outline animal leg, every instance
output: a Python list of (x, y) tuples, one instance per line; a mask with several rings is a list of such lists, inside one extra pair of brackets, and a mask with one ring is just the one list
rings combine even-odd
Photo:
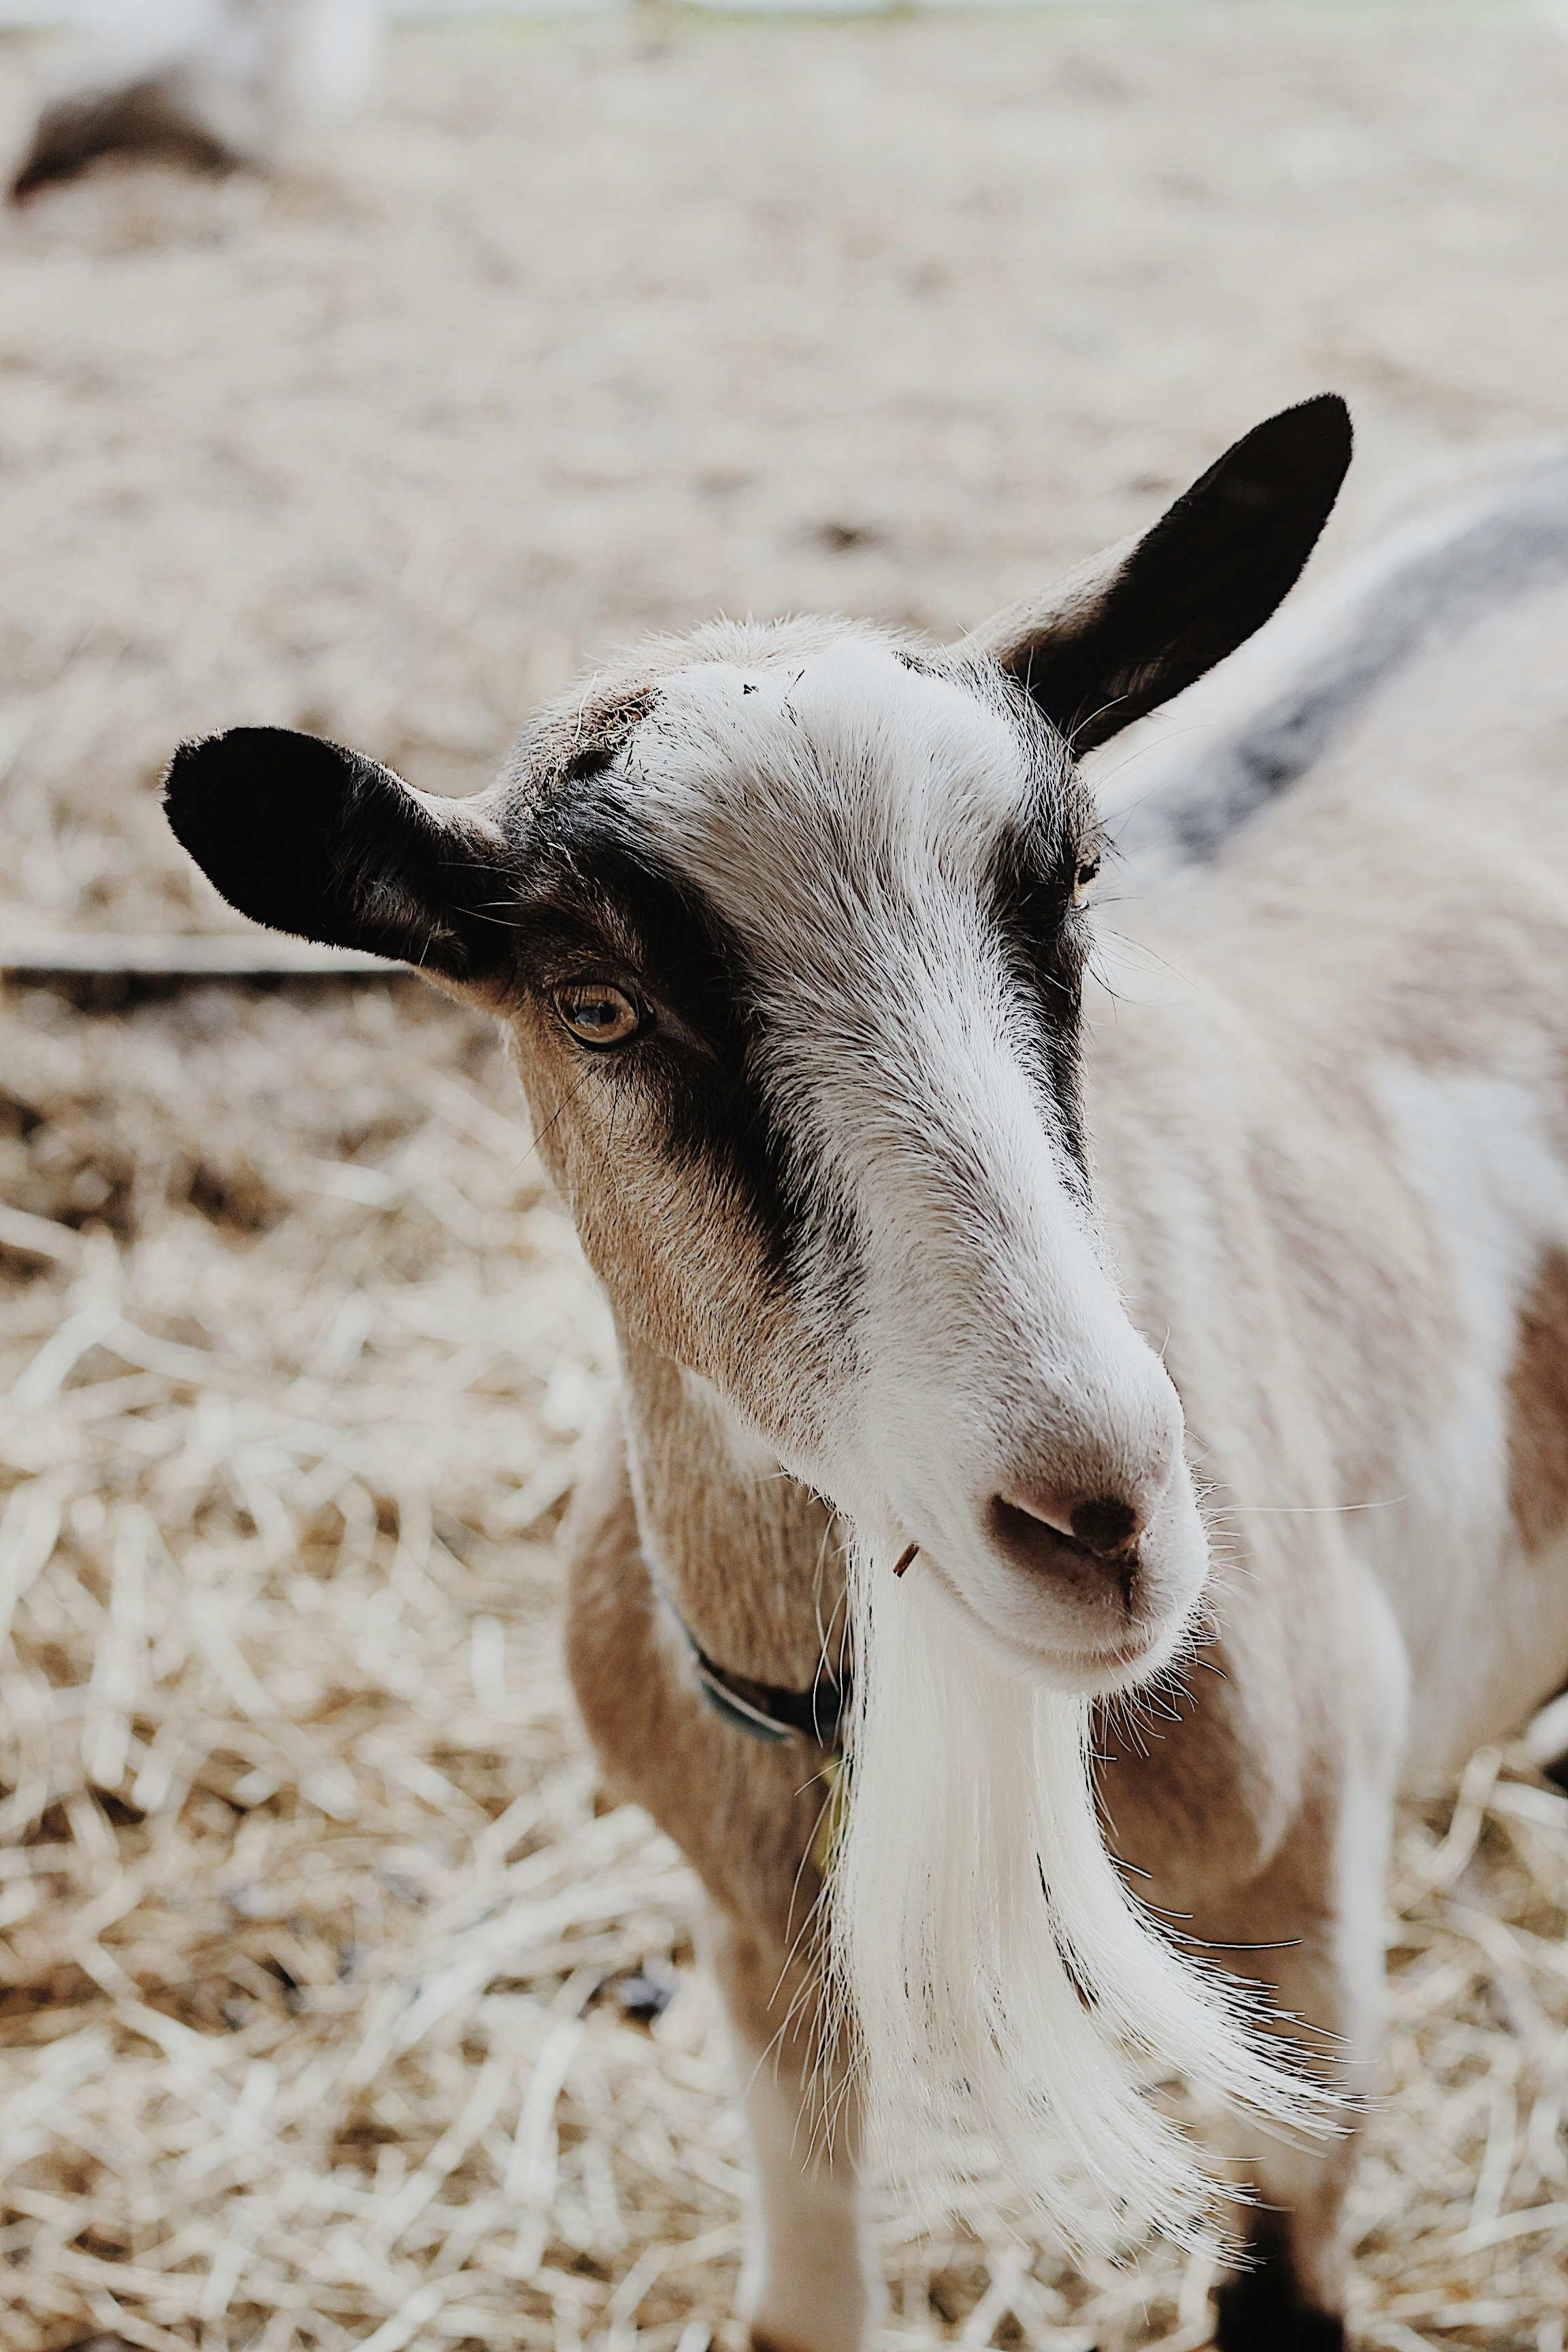
[(754, 2352), (858, 2352), (880, 2307), (882, 2290), (870, 2263), (860, 2219), (855, 2166), (856, 2126), (850, 2101), (817, 2061), (816, 2005), (809, 1980), (727, 1916), (715, 1909), (710, 1915), (711, 1959), (728, 2012), (754, 2165), (756, 2206), (741, 2303)]
[(703, 1704), (680, 1647), (659, 1636), (653, 1591), (644, 1564), (620, 1426), (607, 1424), (561, 1538), (568, 1564), (567, 1654), (582, 1714), (613, 1785), (645, 1806), (695, 1864), (710, 1895), (708, 1948), (731, 2029), (756, 2179), (755, 2222), (742, 2298), (758, 2352), (858, 2352), (881, 2295), (863, 2251), (857, 2208), (854, 2114), (829, 2062), (817, 2063), (821, 1988), (808, 1952), (795, 1959), (819, 1885), (808, 1852), (825, 1801), (823, 1785), (795, 1745), (764, 1746), (743, 1738)]
[[(1382, 2037), (1383, 1969), (1380, 1925), (1390, 1825), (1390, 1800), (1380, 1775), (1358, 1787), (1342, 1811), (1337, 1838), (1327, 1842), (1307, 1832), (1290, 1840), (1252, 1895), (1253, 1935), (1268, 1937), (1295, 1921), (1295, 1940), (1285, 1948), (1257, 1956), (1282, 2009), (1314, 2030), (1309, 2042), (1351, 2103), (1364, 2101), (1373, 2088)], [(1256, 2199), (1246, 2223), (1253, 2264), (1224, 2284), (1218, 2293), (1216, 2342), (1224, 2352), (1341, 2352), (1347, 2342), (1344, 2312), (1352, 2273), (1346, 2202), (1359, 2157), (1360, 2120), (1352, 2103), (1342, 2136), (1321, 2142), (1289, 2143), (1260, 2135), (1247, 2163)], [(1313, 1867), (1326, 1843), (1329, 1869)]]

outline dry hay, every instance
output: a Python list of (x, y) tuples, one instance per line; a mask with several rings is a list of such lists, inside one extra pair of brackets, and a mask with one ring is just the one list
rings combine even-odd
[[(6, 1617), (0, 1823), (0, 2340), (16, 2352), (55, 2352), (93, 2326), (145, 2347), (536, 2346), (728, 2344), (744, 2185), (721, 2035), (690, 1954), (691, 1890), (679, 1858), (633, 1810), (602, 1811), (557, 1670), (549, 1533), (601, 1386), (605, 1331), (485, 1029), (404, 982), (355, 992), (217, 991), (87, 1018), (42, 991), (7, 1006), (8, 1176), (0, 1438), (0, 1616)], [(1372, 2342), (1553, 2347), (1568, 2229), (1563, 2103), (1568, 2081), (1568, 1801), (1492, 1755), (1473, 1765), (1462, 1795), (1406, 1818), (1395, 1887), (1393, 2056), (1358, 2203)], [(1205, 2276), (1154, 2247), (1120, 2273), (1021, 2252), (999, 2188), (959, 2238), (893, 2217), (882, 2235), (902, 2336), (1117, 2347), (1202, 2340)]]
[[(226, 920), (169, 851), (149, 790), (171, 735), (241, 717), (320, 724), (454, 788), (480, 781), (514, 725), (586, 647), (715, 605), (850, 604), (946, 630), (1133, 520), (1235, 426), (1329, 379), (1356, 398), (1373, 481), (1401, 457), (1568, 422), (1560, 169), (1568, 45), (1523, 13), (1432, 8), (684, 33), (670, 22), (405, 42), (385, 102), (322, 172), (278, 184), (96, 181), (0, 232), (0, 531), (30, 559), (0, 573), (0, 914), (20, 925), (158, 929)], [(677, 1858), (635, 1813), (601, 1811), (556, 1666), (550, 1535), (605, 1369), (605, 1329), (484, 1027), (406, 984), (188, 992), (90, 1008), (41, 989), (0, 999), (0, 2344), (52, 2352), (94, 2334), (181, 2349), (732, 2345), (742, 2164), (717, 2022), (690, 1959), (690, 1887)], [(1568, 1807), (1513, 1759), (1404, 1820), (1390, 1946), (1395, 2030), (1357, 2211), (1368, 2340), (1561, 2352), (1568, 2241)], [(999, 2189), (958, 2234), (886, 2216), (882, 2237), (900, 2339), (1121, 2347), (1202, 2339), (1206, 2278), (1158, 2248), (1113, 2273), (1020, 2249)], [(20, 119), (24, 56), (0, 49), (0, 110)]]
[[(174, 737), (240, 720), (315, 726), (374, 751), (432, 789), (478, 787), (528, 711), (618, 638), (729, 612), (846, 608), (949, 633), (1139, 525), (1231, 436), (1286, 401), (1334, 383), (1353, 401), (1360, 445), (1350, 509), (1406, 461), (1568, 426), (1568, 215), (1560, 200), (1568, 40), (1507, 0), (1468, 12), (1426, 0), (1414, 7), (1066, 12), (880, 26), (689, 26), (651, 7), (570, 29), (487, 27), (396, 43), (383, 102), (311, 171), (276, 184), (105, 175), (0, 219), (0, 543), (26, 556), (0, 566), (0, 913), (19, 927), (200, 928), (225, 919), (166, 838), (151, 788)], [(21, 139), (32, 52), (0, 39), (0, 146)]]

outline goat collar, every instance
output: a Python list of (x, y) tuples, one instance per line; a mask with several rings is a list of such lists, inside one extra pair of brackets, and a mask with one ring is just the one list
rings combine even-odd
[(671, 1610), (692, 1655), (700, 1690), (707, 1704), (731, 1726), (749, 1737), (770, 1744), (803, 1738), (826, 1749), (836, 1750), (842, 1747), (843, 1725), (849, 1700), (847, 1675), (836, 1680), (823, 1665), (812, 1685), (805, 1690), (773, 1685), (720, 1666), (704, 1652), (679, 1612)]

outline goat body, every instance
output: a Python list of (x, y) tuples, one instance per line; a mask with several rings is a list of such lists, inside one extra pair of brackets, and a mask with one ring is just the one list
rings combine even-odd
[[(856, 2352), (877, 2309), (853, 2189), (860, 2143), (963, 2173), (965, 2135), (988, 2140), (1049, 2217), (1089, 2233), (1107, 2210), (1188, 2230), (1199, 2193), (1187, 2155), (1139, 2097), (1130, 2050), (1192, 2068), (1252, 2113), (1253, 2262), (1221, 2289), (1221, 2341), (1233, 2351), (1342, 2343), (1354, 2131), (1303, 2138), (1316, 2082), (1370, 2092), (1377, 2053), (1383, 1882), (1394, 1793), (1522, 1720), (1568, 1674), (1568, 794), (1563, 793), (1568, 463), (1547, 457), (1424, 517), (1185, 697), (1184, 733), (1127, 765), (1108, 824), (1074, 756), (1184, 688), (1266, 621), (1304, 563), (1349, 457), (1343, 409), (1323, 399), (1258, 427), (1143, 538), (944, 656), (838, 622), (712, 628), (592, 685), (538, 724), (493, 792), (464, 805), (426, 799), (360, 754), (276, 730), (242, 730), (181, 751), (167, 782), (174, 827), (231, 901), (274, 926), (405, 958), (506, 1020), (545, 1157), (616, 1312), (623, 1390), (568, 1524), (568, 1654), (583, 1713), (610, 1777), (678, 1839), (709, 1895), (709, 1948), (731, 2019), (762, 2195), (746, 2304), (759, 2346)], [(802, 1707), (825, 1662), (853, 1691), (834, 1840), (820, 1836), (832, 1759)], [(765, 1734), (773, 1688), (793, 1737), (752, 1741), (703, 1700), (731, 1682)], [(1131, 846), (1110, 936), (1087, 900), (1119, 833)]]

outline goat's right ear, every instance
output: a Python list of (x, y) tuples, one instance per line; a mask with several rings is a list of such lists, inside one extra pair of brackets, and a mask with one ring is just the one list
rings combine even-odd
[(509, 932), (492, 910), (500, 889), (506, 839), (492, 815), (471, 802), (449, 801), (417, 793), (389, 769), (362, 754), (314, 736), (280, 729), (240, 728), (181, 746), (164, 777), (163, 805), (174, 833), (232, 907), (271, 929), (415, 964), (450, 982), (479, 982), (505, 961)]

